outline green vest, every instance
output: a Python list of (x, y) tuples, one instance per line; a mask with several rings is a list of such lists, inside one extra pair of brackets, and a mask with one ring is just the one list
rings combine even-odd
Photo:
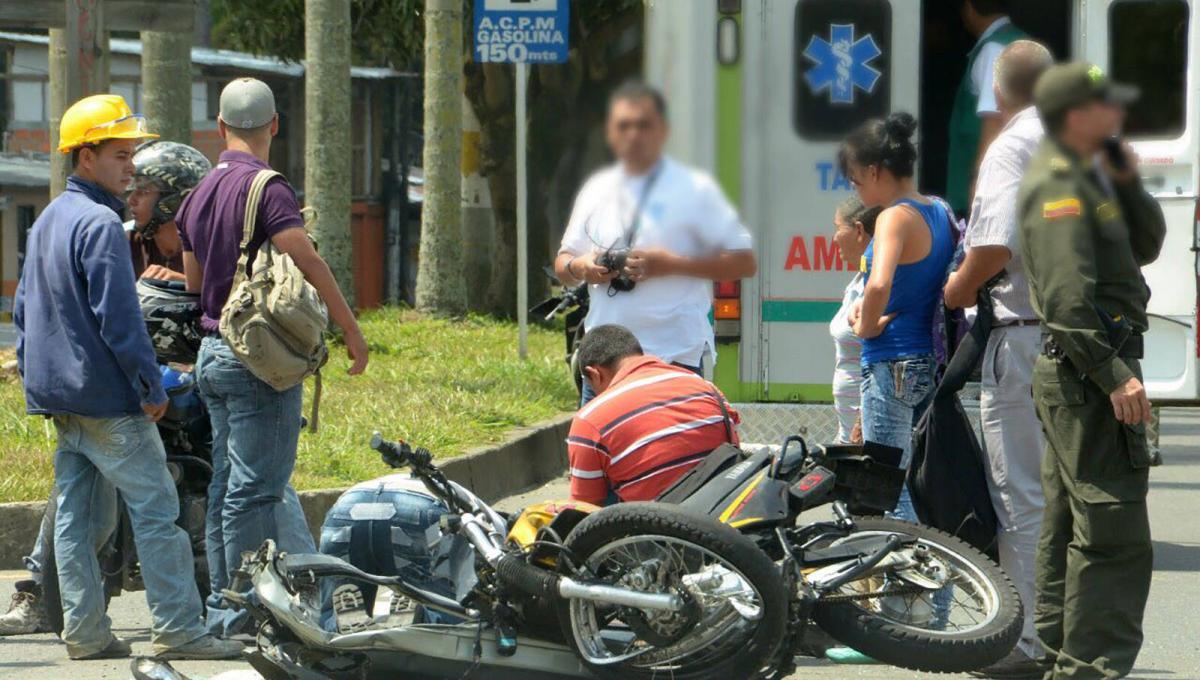
[(971, 91), (971, 74), (984, 45), (997, 43), (1004, 46), (1029, 36), (1010, 22), (996, 30), (983, 41), (979, 42), (968, 55), (968, 64), (955, 98), (949, 125), (949, 145), (947, 169), (947, 187), (945, 197), (954, 210), (961, 214), (969, 209), (969, 194), (975, 171), (976, 156), (981, 134), (981, 121), (977, 113), (978, 96)]

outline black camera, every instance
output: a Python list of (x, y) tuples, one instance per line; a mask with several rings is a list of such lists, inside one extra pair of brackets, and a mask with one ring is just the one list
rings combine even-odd
[(596, 263), (610, 272), (619, 272), (618, 277), (610, 282), (611, 289), (620, 292), (631, 292), (636, 286), (636, 282), (623, 273), (630, 252), (629, 248), (610, 249), (606, 250), (596, 259)]

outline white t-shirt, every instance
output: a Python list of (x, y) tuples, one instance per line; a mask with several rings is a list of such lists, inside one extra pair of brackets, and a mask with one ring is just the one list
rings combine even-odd
[[(631, 176), (617, 164), (596, 172), (585, 183), (576, 198), (560, 251), (576, 255), (629, 246), (627, 235), (650, 177), (655, 176), (646, 198), (633, 248), (660, 247), (686, 257), (706, 257), (724, 250), (746, 250), (752, 247), (750, 234), (716, 182), (706, 174), (665, 157), (656, 168), (644, 176)], [(607, 324), (625, 325), (637, 338), (645, 351), (666, 361), (698, 366), (706, 353), (713, 356), (713, 329), (708, 317), (712, 305), (713, 283), (709, 280), (679, 276), (653, 278), (639, 282), (632, 292), (617, 292), (605, 284), (589, 286), (590, 306), (584, 329)]]
[[(1007, 45), (996, 42), (983, 44), (975, 61), (970, 75), (972, 92), (977, 95), (977, 106), (976, 113), (980, 115), (997, 114), (999, 111), (994, 92), (994, 69), (996, 61)], [(980, 37), (977, 44), (987, 41), (994, 32), (1011, 22), (1008, 17), (1002, 17), (991, 24)]]

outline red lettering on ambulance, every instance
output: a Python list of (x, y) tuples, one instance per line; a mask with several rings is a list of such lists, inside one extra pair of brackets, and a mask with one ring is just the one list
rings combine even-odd
[(813, 237), (812, 248), (813, 256), (810, 260), (808, 247), (803, 236), (794, 236), (791, 242), (785, 264), (785, 270), (790, 271), (797, 268), (803, 271), (845, 271), (845, 264), (841, 258), (840, 251), (835, 241), (823, 235)]

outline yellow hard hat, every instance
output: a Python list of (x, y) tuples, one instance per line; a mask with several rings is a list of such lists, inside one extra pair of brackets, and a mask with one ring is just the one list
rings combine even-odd
[(122, 96), (111, 94), (99, 94), (83, 98), (68, 108), (63, 115), (60, 126), (60, 143), (58, 149), (59, 153), (68, 153), (79, 147), (111, 139), (135, 139), (158, 138), (147, 131), (144, 115), (134, 114)]

